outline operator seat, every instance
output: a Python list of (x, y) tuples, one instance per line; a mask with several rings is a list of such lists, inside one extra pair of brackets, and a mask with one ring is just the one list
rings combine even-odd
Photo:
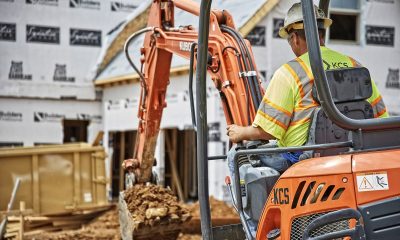
[[(350, 68), (330, 70), (326, 71), (326, 74), (333, 101), (340, 112), (346, 116), (353, 119), (366, 119), (373, 118), (374, 116), (372, 107), (370, 103), (366, 101), (372, 94), (372, 81), (368, 69), (361, 67)], [(338, 126), (329, 119), (324, 111), (320, 106), (314, 110), (311, 118), (311, 122), (309, 130), (308, 139), (305, 145), (309, 145), (340, 142), (344, 142), (349, 140), (349, 131)], [(317, 150), (304, 152), (300, 157), (300, 160), (315, 157), (330, 156), (339, 154), (351, 150), (347, 147), (342, 148), (323, 150)], [(314, 85), (312, 93), (315, 100), (319, 103), (319, 99), (315, 85)]]

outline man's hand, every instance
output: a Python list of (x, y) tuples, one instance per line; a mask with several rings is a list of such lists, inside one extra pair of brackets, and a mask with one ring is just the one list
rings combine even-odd
[(240, 142), (244, 140), (243, 138), (245, 129), (245, 127), (240, 126), (233, 124), (227, 126), (227, 134), (231, 142), (236, 143)]

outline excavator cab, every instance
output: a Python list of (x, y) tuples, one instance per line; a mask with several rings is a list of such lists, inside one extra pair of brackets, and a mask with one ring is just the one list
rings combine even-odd
[[(332, 97), (336, 106), (341, 113), (346, 116), (353, 119), (372, 119), (374, 116), (372, 107), (370, 103), (366, 101), (372, 94), (372, 81), (368, 69), (360, 66), (355, 68), (336, 69), (326, 71), (329, 87), (332, 93)], [(259, 222), (265, 204), (276, 182), (280, 176), (279, 172), (271, 168), (260, 166), (256, 155), (245, 155), (240, 157), (238, 163), (240, 179), (240, 186), (243, 205), (243, 211), (248, 221), (252, 221), (255, 224)], [(304, 145), (311, 146), (318, 144), (338, 143), (348, 141), (351, 132), (338, 126), (328, 118), (323, 108), (319, 107), (314, 110), (311, 120), (308, 136), (308, 140)], [(300, 160), (316, 157), (332, 156), (345, 153), (350, 151), (350, 147), (340, 147), (338, 148), (318, 149), (306, 151), (300, 156)], [(245, 145), (244, 149), (260, 149), (272, 146), (259, 144), (253, 142)], [(315, 86), (313, 90), (314, 99), (320, 102)]]
[[(382, 119), (373, 119), (372, 108), (365, 100), (371, 95), (371, 78), (366, 68), (356, 68), (324, 71), (319, 44), (315, 14), (312, 0), (302, 0), (305, 30), (311, 66), (315, 81), (315, 85), (321, 107), (314, 112), (308, 143), (304, 146), (279, 148), (260, 148), (240, 150), (236, 152), (234, 159), (235, 178), (234, 183), (235, 205), (240, 217), (242, 226), (213, 228), (211, 224), (208, 199), (207, 131), (206, 114), (205, 82), (209, 21), (211, 0), (202, 0), (200, 15), (197, 70), (197, 118), (198, 126), (197, 131), (199, 195), (203, 239), (347, 239), (398, 239), (400, 229), (398, 213), (400, 212), (400, 185), (398, 179), (400, 172), (400, 116)], [(303, 161), (298, 162), (281, 175), (273, 173), (268, 169), (242, 164), (244, 159), (251, 155), (289, 152), (304, 151)], [(258, 222), (256, 237), (251, 234), (248, 218)], [(321, 0), (320, 6), (326, 13), (330, 0)], [(244, 166), (248, 169), (241, 177), (239, 168)], [(247, 186), (242, 188), (239, 176), (247, 182)], [(245, 234), (239, 233), (242, 228)], [(272, 185), (270, 181), (276, 180)]]

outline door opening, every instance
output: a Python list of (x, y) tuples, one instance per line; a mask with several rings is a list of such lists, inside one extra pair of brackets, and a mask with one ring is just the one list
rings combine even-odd
[(64, 119), (63, 122), (63, 130), (64, 132), (63, 143), (82, 142), (86, 142), (88, 141), (87, 137), (87, 133), (89, 122), (88, 120), (68, 120)]

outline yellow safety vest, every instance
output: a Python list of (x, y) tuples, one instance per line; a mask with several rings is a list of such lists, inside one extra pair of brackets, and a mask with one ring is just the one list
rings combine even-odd
[[(275, 73), (269, 84), (252, 126), (260, 127), (266, 132), (275, 137), (278, 141), (278, 146), (299, 146), (304, 144), (307, 139), (311, 116), (314, 109), (319, 106), (312, 96), (312, 91), (314, 80), (309, 61), (308, 53), (307, 53), (281, 66)], [(361, 66), (354, 59), (325, 47), (321, 47), (321, 52), (325, 70)], [(375, 117), (387, 117), (388, 115), (384, 102), (374, 82), (372, 80), (372, 95), (368, 100), (371, 104), (373, 108)]]

